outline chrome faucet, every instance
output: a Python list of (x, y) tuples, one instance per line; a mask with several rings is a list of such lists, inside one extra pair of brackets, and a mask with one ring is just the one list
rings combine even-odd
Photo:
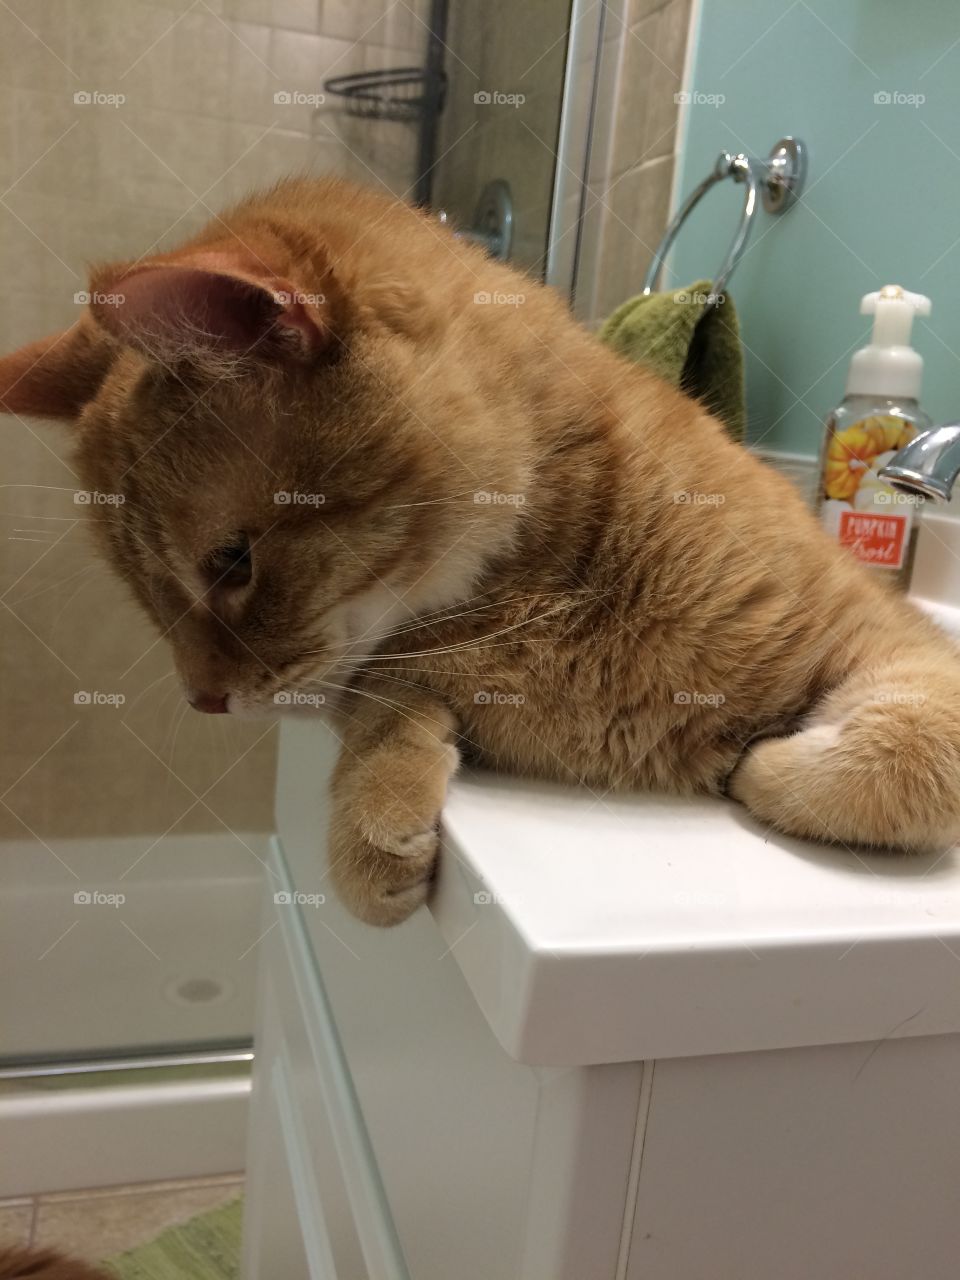
[(879, 473), (880, 477), (899, 491), (942, 501), (949, 501), (960, 470), (960, 422), (934, 427), (921, 433), (897, 453)]

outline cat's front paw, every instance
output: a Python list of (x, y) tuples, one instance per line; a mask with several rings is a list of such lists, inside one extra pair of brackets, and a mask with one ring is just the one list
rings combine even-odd
[(330, 837), (330, 873), (341, 899), (356, 916), (372, 925), (389, 926), (401, 922), (426, 900), (434, 876), (439, 845), (439, 821), (448, 779), (456, 767), (457, 755), (453, 746), (437, 744), (424, 769), (424, 758), (395, 757), (385, 752), (349, 769), (337, 788)]
[(427, 828), (389, 831), (379, 826), (378, 843), (365, 837), (354, 824), (335, 822), (330, 841), (330, 871), (339, 895), (351, 912), (365, 922), (379, 926), (390, 926), (402, 922), (427, 899), (435, 871), (439, 842), (437, 819)]

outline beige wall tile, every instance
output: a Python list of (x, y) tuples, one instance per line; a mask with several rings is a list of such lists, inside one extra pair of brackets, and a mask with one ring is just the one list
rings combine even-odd
[(173, 56), (177, 30), (185, 19), (182, 13), (144, 0), (84, 0), (83, 4), (71, 4), (70, 11), (71, 57), (75, 81), (61, 81), (57, 88), (126, 94), (130, 106), (160, 106), (169, 101), (174, 74)]
[(21, 191), (84, 199), (94, 198), (98, 191), (98, 134), (105, 121), (116, 117), (117, 109), (112, 107), (75, 104), (71, 95), (19, 89), (14, 94), (17, 175), (14, 187)]
[[(655, 15), (655, 30), (651, 32), (653, 40), (654, 61), (650, 74), (648, 106), (644, 121), (642, 160), (646, 161), (672, 152), (676, 146), (677, 95), (680, 91), (690, 14), (690, 0), (672, 0)], [(631, 28), (631, 36), (641, 28)]]
[[(44, 217), (50, 206), (40, 197), (26, 193), (17, 188), (7, 194), (0, 208), (0, 268), (7, 289), (29, 296), (49, 295), (67, 297), (85, 286), (85, 274), (75, 262), (64, 256), (65, 242), (71, 237), (67, 223), (68, 209), (59, 200), (56, 219)], [(14, 334), (14, 341), (26, 340)], [(41, 336), (35, 332), (30, 337)]]
[(317, 32), (319, 28), (322, 0), (222, 0), (225, 15), (242, 21), (259, 23), (308, 32)]
[(614, 175), (654, 157), (646, 156), (644, 150), (647, 132), (646, 121), (649, 113), (657, 55), (656, 46), (659, 15), (655, 14), (642, 21), (634, 28), (623, 28), (618, 43), (619, 57), (613, 84), (615, 118), (607, 172)]
[(351, 41), (316, 35), (312, 36), (275, 29), (272, 36), (270, 55), (270, 64), (282, 90), (296, 90), (309, 94), (320, 94), (323, 89), (323, 81), (328, 77), (360, 70), (363, 65), (363, 50)]
[(68, 0), (53, 0), (41, 5), (32, 0), (15, 0), (0, 7), (0, 48), (5, 51), (2, 77), (5, 84), (58, 92), (79, 87), (73, 72)]
[(231, 73), (256, 61), (256, 50), (244, 48), (240, 34), (219, 18), (199, 6), (184, 14), (161, 43), (172, 59), (167, 68), (163, 94), (152, 104), (173, 111), (229, 118)]
[(596, 110), (597, 123), (578, 272), (575, 311), (588, 324), (596, 327), (615, 306), (640, 290), (646, 270), (667, 222), (674, 167), (678, 102), (690, 17), (690, 0), (627, 0), (610, 16), (605, 33)]
[(671, 0), (665, 6), (656, 10), (631, 27), (623, 27), (620, 34), (617, 65), (613, 72), (614, 114), (615, 118), (609, 158), (609, 172), (614, 175), (673, 152), (676, 143), (677, 97), (680, 89), (689, 13), (689, 0)]
[[(319, 27), (323, 34), (351, 41), (384, 45), (409, 53), (421, 53), (425, 46), (426, 30), (424, 23), (428, 8), (427, 0), (406, 0), (402, 3), (386, 5), (380, 0), (323, 0)], [(410, 57), (404, 55), (399, 65), (410, 65)]]
[(613, 180), (603, 194), (605, 212), (597, 271), (598, 285), (594, 306), (597, 317), (604, 317), (625, 299), (639, 292), (642, 281), (667, 219), (673, 168), (673, 157), (665, 157), (633, 170)]
[(16, 142), (17, 137), (16, 126), (16, 91), (11, 87), (0, 84), (0, 183), (4, 192), (19, 175)]
[(671, 0), (621, 0), (622, 17), (625, 25), (629, 27), (635, 24), (652, 13), (665, 7)]
[(226, 115), (231, 123), (245, 122), (269, 125), (280, 115), (273, 97), (283, 86), (271, 63), (270, 51), (272, 31), (269, 27), (251, 23), (231, 22), (230, 27), (231, 37), (228, 42), (229, 80), (226, 102)]
[(98, 163), (102, 188), (109, 191), (112, 200), (135, 209), (144, 205), (179, 213), (189, 209), (226, 167), (227, 122), (208, 117), (184, 115), (154, 109), (134, 110), (125, 108), (105, 119), (97, 133)]
[[(196, 0), (150, 0), (156, 6), (169, 11), (175, 16), (196, 6)], [(226, 11), (229, 0), (203, 0), (205, 8), (210, 11), (223, 15)]]

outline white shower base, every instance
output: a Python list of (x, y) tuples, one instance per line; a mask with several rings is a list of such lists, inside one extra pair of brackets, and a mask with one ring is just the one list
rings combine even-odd
[(0, 851), (0, 1059), (57, 1060), (246, 1040), (252, 1035), (257, 945), (261, 930), (261, 887), (266, 838), (265, 834), (213, 835), (3, 842)]
[(145, 1072), (121, 1072), (122, 1082), (91, 1087), (76, 1084), (51, 1091), (34, 1081), (5, 1082), (0, 1091), (0, 1198), (243, 1171), (247, 1115), (250, 1088), (249, 1077), (159, 1079), (135, 1080)]
[[(258, 945), (263, 929), (261, 919), (264, 834), (224, 834), (1, 842), (0, 852), (0, 1066), (159, 1056), (167, 1052), (248, 1044), (252, 1036)], [(230, 1171), (241, 1167), (249, 1081), (237, 1074), (192, 1079), (189, 1072), (125, 1071), (92, 1088), (78, 1074), (56, 1086), (6, 1080), (0, 1087), (0, 1195)]]

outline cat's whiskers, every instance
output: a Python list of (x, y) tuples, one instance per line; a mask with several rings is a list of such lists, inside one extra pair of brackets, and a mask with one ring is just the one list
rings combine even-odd
[(173, 772), (173, 764), (178, 737), (187, 713), (190, 708), (190, 704), (184, 699), (178, 719), (175, 712), (171, 721), (171, 725), (168, 734), (172, 728), (172, 738), (167, 759), (168, 766)]
[[(169, 728), (179, 704), (176, 700), (180, 692), (179, 681), (175, 680), (165, 689), (158, 700), (154, 715), (153, 724), (154, 730), (158, 735), (162, 732), (160, 752), (161, 756), (169, 733)], [(166, 717), (169, 710), (171, 714), (166, 722), (166, 729), (161, 730), (162, 717)], [(175, 672), (169, 673), (175, 677)]]
[[(555, 592), (537, 592), (520, 596), (495, 598), (472, 609), (457, 608), (452, 612), (445, 611), (447, 607), (414, 616), (405, 624), (392, 629), (381, 638), (381, 642), (431, 626), (438, 626), (457, 621), (464, 617), (493, 608), (514, 608), (532, 602), (556, 597), (571, 601), (584, 593), (580, 591), (572, 592), (566, 590)], [(304, 651), (304, 656), (330, 652), (365, 639), (372, 629), (368, 628), (361, 636), (327, 645), (320, 649)], [(459, 601), (457, 605), (465, 605), (492, 593), (489, 589)], [(597, 595), (591, 591), (589, 595)]]
[[(495, 607), (502, 608), (518, 607), (530, 602), (547, 598), (552, 595), (568, 598), (568, 592), (546, 593), (537, 592), (526, 596), (501, 599), (494, 599), (485, 604), (444, 614), (440, 609), (433, 614), (417, 615), (408, 625), (392, 629), (385, 638), (389, 639), (430, 626), (439, 626)], [(480, 597), (475, 596), (459, 603), (465, 604)]]
[(90, 584), (93, 580), (85, 575), (75, 588), (61, 605), (54, 616), (50, 625), (49, 634), (52, 642), (55, 642), (58, 627), (64, 614), (68, 609)]
[(396, 504), (392, 504), (383, 508), (386, 511), (400, 510), (430, 505), (440, 505), (463, 501), (466, 498), (474, 499), (478, 491), (476, 488), (450, 497)]
[[(558, 605), (557, 607), (484, 635), (446, 646), (435, 646), (418, 651), (385, 654), (369, 653), (332, 653), (335, 646), (329, 645), (316, 650), (305, 651), (303, 657), (329, 654), (336, 657), (338, 661), (357, 663), (388, 662), (398, 659), (453, 653), (487, 647), (502, 647), (486, 645), (486, 641), (492, 640), (559, 613), (566, 606)], [(555, 641), (555, 636), (536, 639), (524, 637), (521, 643), (542, 643)], [(450, 616), (450, 622), (478, 611), (486, 606)], [(385, 639), (411, 631), (419, 630), (421, 626), (413, 626), (393, 633)], [(566, 602), (566, 593), (558, 593), (563, 595)]]
[[(498, 647), (486, 643), (552, 616), (559, 612), (562, 606), (558, 607), (480, 637), (446, 646), (435, 646), (418, 651), (384, 654), (359, 655), (358, 661), (379, 662), (389, 662), (397, 658), (411, 658), (473, 651), (487, 647)], [(524, 637), (520, 643), (538, 643), (536, 639)], [(544, 637), (539, 642), (555, 642), (555, 637)], [(342, 660), (351, 660), (351, 655), (344, 655)]]
[[(455, 612), (449, 613), (449, 605), (419, 615), (411, 611), (408, 619), (403, 623), (386, 631), (383, 636), (377, 637), (377, 642), (431, 625), (440, 625), (445, 622), (452, 621), (471, 613), (494, 607), (499, 603), (504, 604), (523, 603), (524, 597), (517, 601), (508, 600), (504, 601), (490, 600), (487, 604), (478, 606), (473, 610), (462, 610), (458, 608), (491, 593), (489, 589), (456, 602)], [(358, 636), (339, 642), (340, 646), (361, 643), (371, 636), (384, 615), (381, 615), (362, 632)], [(529, 595), (526, 599), (538, 599), (540, 595)], [(398, 603), (405, 602), (398, 596)]]
[(15, 603), (20, 606), (52, 590), (61, 588), (78, 577), (87, 574), (92, 570), (98, 570), (102, 572), (103, 567), (95, 562), (91, 562), (60, 579), (20, 597)]
[[(415, 666), (391, 666), (387, 668), (378, 668), (375, 673), (377, 679), (385, 679), (390, 678), (390, 673), (394, 671), (409, 672), (423, 675), (428, 674), (441, 674), (456, 677), (462, 677), (464, 672), (453, 669), (444, 669)], [(496, 678), (497, 672), (484, 671), (484, 676), (491, 679)]]
[[(419, 719), (415, 719), (405, 708), (403, 703), (366, 689), (335, 684), (321, 679), (317, 682), (325, 687), (349, 694), (367, 698), (400, 715), (411, 723), (418, 726), (422, 724), (425, 719), (442, 727), (446, 727), (443, 721), (426, 716), (421, 712)], [(471, 746), (480, 752), (481, 746), (458, 730), (457, 735), (458, 740)], [(419, 689), (420, 687), (413, 682), (403, 681), (395, 681)]]
[(437, 647), (419, 651), (412, 651), (407, 653), (358, 655), (352, 658), (343, 659), (353, 661), (358, 671), (366, 664), (378, 663), (389, 665), (396, 659), (409, 659), (423, 657), (437, 657), (462, 653), (480, 652), (495, 648), (510, 648), (518, 643), (526, 645), (547, 644), (555, 644), (558, 639), (554, 635), (540, 638), (524, 637), (517, 641), (505, 641), (494, 644), (480, 643), (446, 647)]
[(172, 678), (176, 674), (172, 671), (167, 671), (149, 683), (136, 695), (131, 703), (126, 708), (124, 719), (135, 709), (138, 704), (150, 691), (163, 682)]

